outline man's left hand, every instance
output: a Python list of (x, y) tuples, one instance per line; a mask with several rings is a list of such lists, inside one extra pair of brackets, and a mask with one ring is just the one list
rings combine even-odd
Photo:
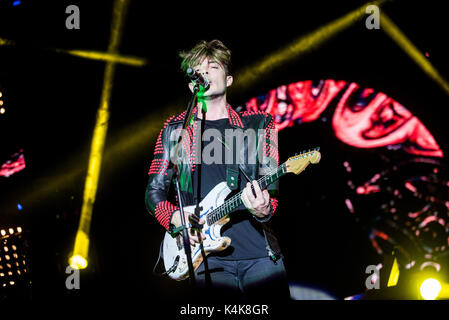
[[(270, 214), (270, 195), (266, 189), (262, 191), (257, 181), (253, 180), (252, 184), (248, 182), (242, 193), (241, 197), (242, 201), (245, 206), (251, 213), (259, 218), (263, 218)], [(251, 188), (251, 184), (254, 188), (255, 196)]]

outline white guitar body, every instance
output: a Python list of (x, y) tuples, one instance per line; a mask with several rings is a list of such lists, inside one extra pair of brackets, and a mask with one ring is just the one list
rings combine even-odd
[[(221, 227), (228, 222), (229, 218), (225, 217), (216, 222), (211, 225), (207, 224), (206, 215), (225, 202), (225, 198), (232, 192), (227, 186), (226, 182), (222, 182), (216, 185), (200, 203), (202, 210), (199, 217), (205, 220), (202, 231), (207, 236), (203, 243), (204, 251), (206, 255), (212, 252), (216, 252), (224, 250), (231, 244), (231, 238), (221, 236)], [(173, 272), (170, 272), (169, 275), (172, 279), (181, 280), (188, 278), (189, 274), (187, 259), (183, 245), (182, 232), (175, 239), (166, 231), (163, 243), (163, 257), (165, 270), (168, 270), (175, 265), (176, 260), (178, 260), (176, 268)], [(201, 252), (201, 248), (198, 243), (191, 247), (193, 267), (195, 271), (203, 261), (203, 257)], [(185, 212), (194, 213), (195, 206), (184, 207)]]

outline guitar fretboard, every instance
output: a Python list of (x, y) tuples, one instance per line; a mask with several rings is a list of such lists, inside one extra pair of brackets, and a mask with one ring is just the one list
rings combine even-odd
[[(207, 218), (206, 218), (208, 225), (211, 225), (227, 215), (233, 211), (237, 208), (243, 203), (241, 197), (242, 191), (240, 191), (211, 212), (207, 214)], [(277, 180), (286, 173), (286, 164), (284, 163), (271, 173), (264, 176), (257, 180), (261, 189), (264, 189), (271, 184)]]

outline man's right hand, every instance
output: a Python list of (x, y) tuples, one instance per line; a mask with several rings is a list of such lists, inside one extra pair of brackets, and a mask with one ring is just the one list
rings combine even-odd
[[(189, 233), (189, 237), (190, 243), (192, 246), (200, 242), (200, 239), (198, 235), (200, 234), (202, 238), (203, 241), (206, 237), (204, 233), (199, 231), (198, 229), (188, 228)], [(199, 219), (199, 221), (197, 216), (189, 212), (184, 212), (186, 224), (203, 224), (205, 223), (203, 219)], [(181, 218), (180, 211), (178, 210), (173, 213), (173, 216), (171, 222), (176, 228), (181, 226)]]

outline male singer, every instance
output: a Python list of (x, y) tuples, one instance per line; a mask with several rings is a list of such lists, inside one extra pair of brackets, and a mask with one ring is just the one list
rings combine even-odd
[[(200, 41), (191, 50), (180, 53), (182, 59), (181, 68), (185, 74), (190, 67), (208, 83), (206, 90), (201, 93), (201, 102), (193, 109), (193, 120), (189, 123), (182, 146), (184, 157), (177, 167), (179, 171), (181, 193), (184, 206), (191, 206), (202, 200), (218, 183), (226, 181), (230, 189), (236, 191), (243, 190), (241, 198), (244, 205), (229, 215), (231, 221), (223, 226), (222, 234), (232, 240), (227, 250), (207, 255), (207, 263), (202, 262), (195, 272), (196, 283), (209, 298), (214, 299), (219, 295), (233, 299), (255, 300), (264, 299), (271, 301), (275, 299), (286, 300), (290, 298), (288, 283), (282, 257), (277, 240), (270, 227), (271, 220), (276, 214), (278, 203), (276, 198), (277, 183), (272, 184), (266, 189), (262, 190), (256, 180), (278, 165), (278, 151), (276, 131), (271, 115), (261, 112), (236, 112), (227, 101), (227, 88), (233, 84), (233, 78), (230, 73), (231, 59), (231, 52), (220, 40)], [(167, 119), (158, 137), (154, 151), (154, 155), (149, 172), (149, 178), (145, 199), (147, 209), (165, 229), (171, 232), (181, 225), (181, 218), (177, 201), (172, 196), (173, 163), (172, 158), (177, 139), (173, 138), (182, 126), (186, 111)], [(247, 137), (255, 137), (249, 131), (266, 133), (262, 142), (257, 145), (257, 151), (250, 147), (251, 143), (244, 143), (237, 146), (225, 138), (227, 134), (243, 133)], [(189, 232), (191, 245), (199, 241), (207, 235), (197, 232)], [(186, 222), (197, 221), (192, 216), (192, 212), (185, 212)], [(194, 82), (189, 82), (189, 89), (193, 90)], [(202, 132), (203, 136), (198, 139), (197, 134)]]

